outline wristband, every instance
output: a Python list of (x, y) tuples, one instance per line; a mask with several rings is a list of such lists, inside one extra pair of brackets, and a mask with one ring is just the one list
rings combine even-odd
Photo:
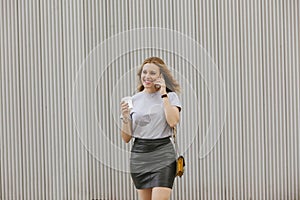
[(169, 96), (167, 94), (163, 94), (162, 96), (161, 94), (161, 98), (164, 98)]
[(128, 123), (130, 119), (127, 117), (126, 117), (122, 119), (123, 123), (126, 124)]

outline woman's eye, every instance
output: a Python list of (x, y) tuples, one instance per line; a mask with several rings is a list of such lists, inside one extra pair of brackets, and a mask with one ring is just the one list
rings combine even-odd
[(156, 72), (152, 72), (149, 74), (154, 75), (156, 74)]

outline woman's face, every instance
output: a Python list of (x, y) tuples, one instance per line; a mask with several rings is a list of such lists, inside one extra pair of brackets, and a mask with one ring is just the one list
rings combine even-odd
[(145, 89), (146, 88), (155, 88), (154, 83), (160, 76), (160, 68), (156, 65), (152, 63), (148, 63), (143, 66), (143, 67), (141, 75), (141, 81)]

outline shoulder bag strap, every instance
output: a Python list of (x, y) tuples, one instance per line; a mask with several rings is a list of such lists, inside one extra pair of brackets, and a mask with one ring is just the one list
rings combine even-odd
[(177, 126), (173, 127), (173, 135), (172, 133), (173, 139), (174, 144), (175, 146), (175, 150), (178, 158), (180, 156), (179, 151), (178, 145), (176, 141), (177, 127), (175, 127)]

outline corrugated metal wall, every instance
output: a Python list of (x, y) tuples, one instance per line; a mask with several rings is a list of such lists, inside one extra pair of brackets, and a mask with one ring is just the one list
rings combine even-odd
[(184, 106), (179, 127), (179, 137), (181, 149), (187, 160), (186, 174), (175, 182), (172, 199), (300, 199), (300, 135), (300, 84), (299, 41), (300, 6), (298, 0), (206, 1), (155, 0), (151, 1), (132, 0), (128, 1), (106, 0), (85, 1), (73, 0), (58, 1), (2, 0), (0, 4), (0, 63), (0, 132), (0, 199), (111, 199), (130, 200), (138, 198), (128, 173), (128, 160), (130, 145), (122, 143), (118, 133), (120, 124), (118, 108), (121, 97), (135, 93), (136, 68), (146, 57), (154, 55), (163, 57), (182, 86), (181, 100)]

